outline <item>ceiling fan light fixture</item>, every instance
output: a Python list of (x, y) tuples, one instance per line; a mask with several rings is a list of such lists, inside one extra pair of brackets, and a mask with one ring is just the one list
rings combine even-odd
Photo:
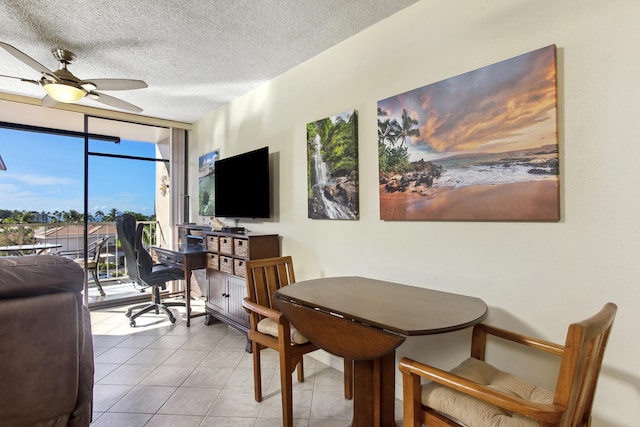
[(86, 93), (83, 89), (73, 86), (66, 84), (52, 83), (48, 83), (43, 85), (45, 90), (49, 96), (59, 102), (66, 103), (72, 103), (76, 102), (84, 97)]

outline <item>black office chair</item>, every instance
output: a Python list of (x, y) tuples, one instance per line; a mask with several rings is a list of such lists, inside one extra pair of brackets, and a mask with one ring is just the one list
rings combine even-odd
[[(137, 284), (144, 287), (152, 287), (152, 300), (151, 304), (133, 306), (127, 310), (126, 316), (130, 318), (130, 327), (136, 327), (135, 318), (153, 310), (157, 315), (161, 309), (166, 313), (171, 323), (175, 323), (176, 319), (168, 307), (175, 306), (185, 306), (185, 302), (162, 302), (160, 296), (160, 289), (166, 289), (166, 282), (174, 280), (183, 280), (185, 276), (182, 268), (160, 264), (154, 264), (151, 256), (144, 247), (142, 240), (143, 224), (138, 224), (137, 229), (135, 217), (129, 214), (124, 214), (116, 219), (117, 232), (123, 250), (125, 254), (125, 260), (129, 276)], [(141, 309), (135, 313), (132, 311)]]

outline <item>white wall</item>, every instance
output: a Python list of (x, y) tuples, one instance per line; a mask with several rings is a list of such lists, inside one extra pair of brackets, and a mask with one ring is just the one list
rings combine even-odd
[[(242, 224), (256, 231), (275, 232), (283, 236), (282, 253), (293, 255), (298, 280), (334, 275), (359, 275), (478, 296), (491, 307), (488, 322), (563, 343), (567, 324), (593, 314), (608, 300), (618, 304), (619, 312), (605, 357), (593, 414), (593, 426), (636, 426), (640, 417), (640, 374), (636, 364), (639, 351), (640, 298), (637, 288), (640, 273), (638, 171), (640, 146), (637, 142), (638, 100), (640, 93), (640, 3), (632, 0), (537, 0), (423, 0), (318, 56), (199, 121), (192, 129), (189, 164), (192, 199), (197, 192), (197, 157), (217, 148), (224, 157), (268, 145), (274, 156), (275, 219), (262, 223)], [(558, 49), (560, 155), (561, 159), (561, 221), (557, 223), (389, 222), (379, 220), (377, 173), (376, 101), (543, 47), (555, 43)], [(352, 108), (359, 111), (360, 221), (311, 220), (307, 218), (305, 124)], [(398, 349), (398, 356), (407, 355), (447, 367), (466, 354), (468, 331), (443, 336), (411, 338)], [(521, 373), (549, 383), (555, 371), (546, 363)], [(509, 363), (509, 358), (500, 352), (493, 361)]]

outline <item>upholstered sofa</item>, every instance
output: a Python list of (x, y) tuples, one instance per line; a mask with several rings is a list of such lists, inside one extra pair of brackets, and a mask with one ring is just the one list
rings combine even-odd
[(0, 257), (0, 426), (39, 426), (43, 427), (74, 426), (87, 426), (91, 423), (92, 410), (94, 361), (90, 319), (88, 310), (82, 305), (83, 269), (73, 261), (62, 257), (46, 255), (35, 255), (20, 257)]

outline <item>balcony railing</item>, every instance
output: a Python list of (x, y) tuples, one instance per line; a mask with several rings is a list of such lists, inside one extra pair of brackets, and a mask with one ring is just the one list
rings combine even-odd
[[(58, 254), (62, 252), (68, 257), (75, 259), (83, 259), (84, 239), (84, 225), (80, 223), (34, 223), (10, 224), (0, 223), (0, 256), (23, 255), (36, 253), (49, 254)], [(88, 224), (88, 245), (107, 236), (108, 242), (101, 252), (99, 265), (100, 281), (103, 285), (108, 285), (109, 279), (125, 280), (128, 276), (124, 257), (124, 253), (118, 240), (115, 222), (97, 222)], [(167, 245), (168, 234), (164, 232), (156, 221), (139, 221), (145, 225), (143, 236), (143, 244), (147, 247), (151, 245)], [(89, 284), (93, 283), (93, 277), (89, 273)]]

